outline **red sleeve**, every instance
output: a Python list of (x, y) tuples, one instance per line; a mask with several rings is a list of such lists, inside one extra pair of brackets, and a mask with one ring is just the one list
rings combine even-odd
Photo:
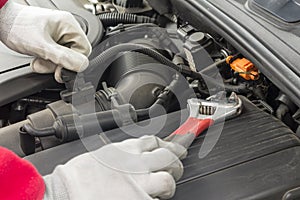
[(8, 0), (0, 0), (0, 9), (3, 7)]
[(27, 161), (19, 157), (12, 152), (0, 146), (0, 200), (42, 200), (44, 196), (45, 190), (45, 185), (42, 177), (37, 171), (33, 165)]

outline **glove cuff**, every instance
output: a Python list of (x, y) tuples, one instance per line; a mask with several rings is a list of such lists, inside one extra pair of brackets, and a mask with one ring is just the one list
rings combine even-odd
[(16, 18), (22, 9), (26, 7), (24, 6), (10, 1), (6, 3), (2, 9), (0, 9), (0, 40), (5, 43), (12, 28), (14, 22)]
[[(68, 194), (68, 189), (65, 185), (61, 177), (61, 176), (56, 172), (60, 170), (58, 169), (51, 174), (44, 177), (44, 181), (46, 186), (46, 192), (45, 190), (44, 200), (70, 200), (70, 198)], [(62, 166), (58, 167), (59, 168)]]
[(0, 146), (0, 189), (1, 187), (0, 194), (0, 199), (12, 199), (25, 200), (29, 199), (42, 200), (44, 195), (45, 189), (45, 185), (43, 180), (41, 176), (37, 171), (33, 165), (27, 161), (19, 157), (12, 152)]

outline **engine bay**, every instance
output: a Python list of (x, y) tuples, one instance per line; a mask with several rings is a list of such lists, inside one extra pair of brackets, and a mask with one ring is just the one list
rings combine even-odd
[[(76, 73), (66, 70), (61, 71), (64, 84), (57, 84), (51, 75), (34, 74), (23, 71), (28, 65), (28, 57), (16, 64), (1, 60), (1, 67), (7, 65), (0, 75), (9, 77), (11, 72), (18, 71), (18, 75), (7, 79), (0, 85), (0, 89), (3, 94), (0, 98), (0, 145), (6, 147), (33, 163), (42, 175), (49, 174), (57, 165), (66, 163), (70, 159), (87, 151), (91, 151), (109, 143), (131, 138), (155, 134), (163, 139), (181, 125), (188, 116), (187, 101), (192, 98), (205, 99), (224, 90), (228, 95), (232, 93), (238, 94), (244, 104), (241, 115), (222, 123), (213, 126), (197, 139), (189, 149), (189, 156), (184, 160), (185, 174), (177, 184), (177, 191), (173, 199), (267, 199), (289, 199), (285, 193), (299, 186), (300, 155), (300, 110), (297, 104), (265, 74), (261, 70), (264, 66), (256, 65), (223, 36), (204, 23), (201, 31), (180, 18), (169, 1), (144, 0), (133, 0), (93, 1), (77, 0), (62, 2), (58, 0), (40, 1), (31, 0), (26, 3), (30, 5), (65, 10), (72, 12), (88, 36), (93, 48), (88, 69), (81, 73)], [(208, 115), (213, 110), (204, 110)]]

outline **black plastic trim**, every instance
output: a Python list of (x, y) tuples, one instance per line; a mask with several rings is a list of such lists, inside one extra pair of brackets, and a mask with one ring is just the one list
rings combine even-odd
[(277, 18), (285, 22), (289, 23), (293, 23), (300, 22), (300, 5), (293, 0), (284, 1), (280, 1), (276, 0), (277, 1), (255, 0), (249, 0), (249, 4), (253, 5), (252, 6), (261, 8), (263, 11), (261, 12), (267, 12), (271, 14), (272, 16)]
[(45, 75), (41, 74), (31, 73), (32, 74), (27, 74), (8, 81), (1, 84), (0, 85), (1, 96), (0, 97), (0, 106), (2, 106), (12, 102), (16, 100), (36, 93), (46, 88), (57, 86), (58, 84), (54, 79), (52, 74), (49, 74)]

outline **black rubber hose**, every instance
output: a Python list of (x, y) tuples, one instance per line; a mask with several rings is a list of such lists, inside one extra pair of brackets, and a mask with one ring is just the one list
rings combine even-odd
[(181, 65), (177, 65), (167, 58), (155, 50), (150, 48), (147, 46), (139, 44), (127, 43), (123, 43), (125, 44), (120, 44), (112, 47), (103, 52), (96, 52), (100, 54), (90, 61), (90, 65), (86, 71), (87, 74), (91, 74), (97, 77), (102, 73), (98, 74), (93, 71), (101, 66), (105, 65), (105, 63), (112, 63), (114, 60), (116, 55), (129, 51), (134, 51), (145, 54), (153, 58), (163, 64), (170, 67), (179, 72), (199, 80), (203, 80), (203, 77), (206, 77), (205, 80), (218, 87), (223, 88), (228, 92), (245, 93), (249, 91), (249, 90), (245, 84), (237, 85), (220, 84), (213, 78), (205, 75), (198, 72), (195, 72), (186, 67)]
[[(76, 126), (74, 122), (74, 115), (70, 115), (62, 116), (55, 123), (52, 127), (42, 128), (35, 128), (29, 123), (25, 124), (21, 127), (20, 131), (24, 135), (29, 135), (33, 137), (40, 137), (55, 136), (63, 141), (63, 142), (70, 141), (77, 139), (78, 137)], [(94, 114), (89, 114), (80, 116), (79, 120), (80, 119), (86, 130), (97, 130), (99, 124), (104, 131), (110, 130), (119, 126), (117, 125), (122, 123), (122, 121), (119, 112), (116, 110), (111, 110), (109, 111), (100, 112), (96, 113), (97, 121), (93, 121), (94, 117)]]
[(177, 87), (181, 82), (179, 81), (179, 77), (176, 76), (174, 79), (165, 89), (158, 97), (158, 98), (154, 103), (153, 105), (149, 107), (150, 108), (136, 110), (138, 121), (143, 121), (149, 119), (150, 119), (150, 115), (151, 113), (151, 117), (156, 117), (160, 116), (165, 113), (162, 113), (161, 107), (164, 107), (166, 110), (166, 104), (170, 98), (171, 96), (170, 90), (171, 92), (175, 91)]
[(36, 144), (35, 137), (30, 135), (25, 131), (23, 127), (21, 127), (19, 131), (20, 145), (20, 146), (22, 150), (25, 155), (29, 155), (35, 153), (36, 148)]
[[(150, 119), (152, 117), (153, 118), (157, 117), (162, 115), (164, 113), (161, 113), (161, 107), (163, 107), (163, 101), (162, 103), (160, 99), (158, 100), (150, 107), (149, 108), (136, 110), (137, 118), (138, 118), (138, 122)], [(151, 113), (151, 117), (150, 116)]]
[(101, 14), (100, 13), (99, 18), (103, 24), (104, 27), (115, 26), (122, 23), (123, 24), (131, 24), (150, 23), (155, 23), (156, 20), (154, 18), (150, 18), (150, 17), (133, 14), (127, 13), (119, 13), (113, 12), (115, 13), (107, 13)]
[(85, 72), (85, 74), (91, 75), (99, 77), (101, 74), (101, 69), (98, 75), (94, 70), (100, 69), (99, 68), (99, 66), (105, 66), (105, 64), (113, 62), (118, 54), (130, 51), (133, 51), (145, 54), (153, 58), (161, 63), (170, 67), (179, 72), (182, 72), (182, 67), (178, 65), (177, 65), (161, 54), (155, 50), (151, 49), (147, 46), (139, 44), (127, 43), (123, 43), (125, 44), (120, 44), (112, 47), (103, 52), (101, 51), (96, 53), (100, 54), (99, 55), (90, 61), (90, 64), (88, 68)]
[(52, 127), (45, 128), (41, 129), (33, 128), (31, 124), (24, 124), (22, 130), (30, 135), (34, 137), (41, 137), (54, 136), (56, 133), (55, 129)]

